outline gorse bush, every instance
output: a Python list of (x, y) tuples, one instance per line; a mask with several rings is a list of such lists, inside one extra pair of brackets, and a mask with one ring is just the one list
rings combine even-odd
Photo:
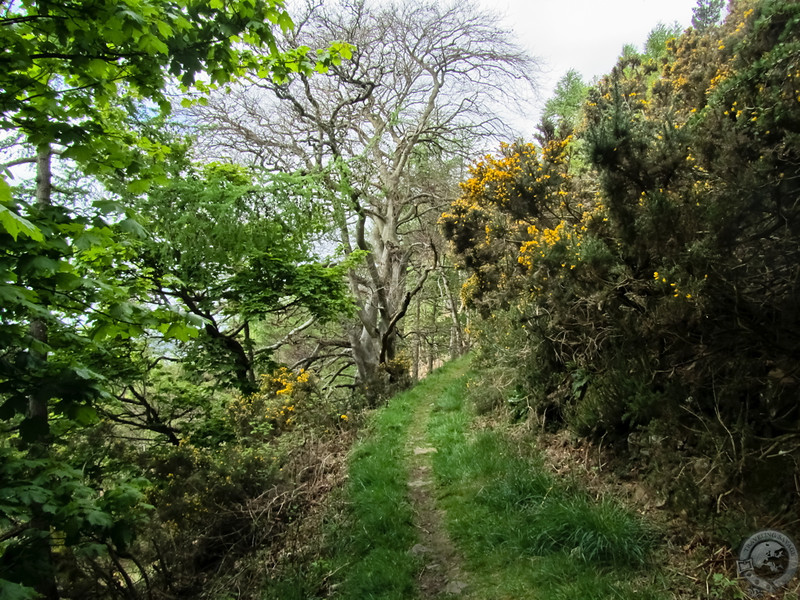
[[(140, 396), (149, 403), (151, 430), (133, 428), (134, 420), (117, 405), (94, 424), (73, 432), (63, 454), (85, 460), (83, 472), (40, 461), (11, 461), (1, 474), (15, 494), (37, 495), (35, 499), (50, 502), (50, 496), (38, 496), (39, 478), (24, 486), (34, 467), (49, 477), (60, 477), (56, 500), (67, 508), (54, 514), (69, 545), (56, 553), (61, 574), (81, 580), (80, 597), (129, 597), (135, 593), (127, 588), (141, 588), (141, 594), (159, 595), (163, 589), (179, 597), (220, 597), (227, 587), (248, 590), (242, 597), (255, 597), (274, 571), (290, 543), (297, 545), (293, 523), (308, 513), (330, 487), (332, 475), (348, 442), (348, 424), (334, 403), (321, 398), (314, 373), (279, 368), (260, 377), (260, 389), (250, 394), (220, 390), (209, 384), (192, 385), (171, 367), (141, 388)], [(5, 572), (24, 574), (26, 554), (12, 548), (15, 561), (4, 566)], [(108, 535), (114, 545), (101, 542)]]
[(441, 226), (470, 277), (461, 294), (488, 319), (471, 326), (481, 345), (478, 364), (506, 366), (499, 396), (523, 398), (539, 417), (573, 427), (578, 433), (619, 442), (655, 420), (669, 424), (691, 449), (721, 463), (730, 485), (737, 484), (772, 444), (785, 455), (798, 449), (800, 335), (800, 204), (800, 145), (800, 6), (792, 1), (735, 2), (724, 24), (668, 37), (655, 53), (626, 52), (611, 73), (587, 91), (581, 126), (564, 137), (542, 136), (542, 147), (520, 144), (502, 147), (498, 156), (488, 156), (473, 165), (460, 197), (441, 218)]
[(253, 393), (236, 397), (228, 405), (228, 418), (232, 426), (239, 436), (268, 438), (277, 435), (294, 427), (300, 422), (320, 421), (332, 415), (324, 414), (325, 409), (334, 410), (325, 404), (310, 373), (302, 369), (295, 374), (285, 367), (279, 367), (271, 373), (261, 375), (259, 389)]
[[(210, 403), (216, 429), (208, 432), (207, 421), (199, 431), (187, 426), (187, 435), (176, 445), (155, 446), (130, 458), (146, 469), (153, 482), (148, 488), (148, 500), (154, 508), (152, 527), (140, 535), (138, 558), (159, 565), (150, 582), (157, 586), (168, 586), (186, 596), (199, 594), (202, 586), (200, 573), (213, 568), (219, 575), (214, 584), (222, 586), (231, 581), (249, 581), (244, 587), (256, 587), (267, 578), (268, 548), (279, 549), (293, 519), (306, 510), (317, 485), (313, 466), (317, 443), (324, 444), (323, 426), (335, 431), (341, 417), (318, 396), (314, 375), (306, 371), (292, 372), (283, 367), (261, 376), (259, 389), (251, 394), (222, 394)], [(263, 552), (258, 561), (252, 558), (259, 552)]]

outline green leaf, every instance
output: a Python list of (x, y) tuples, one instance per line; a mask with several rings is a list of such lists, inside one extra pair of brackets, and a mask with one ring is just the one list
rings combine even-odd
[(338, 52), (343, 59), (348, 60), (352, 59), (352, 48), (354, 47), (349, 44), (345, 43), (335, 43), (331, 45), (331, 48)]
[(85, 231), (75, 238), (74, 245), (78, 250), (87, 250), (93, 247), (104, 247), (110, 243), (110, 231), (104, 228), (99, 229), (93, 229)]
[(192, 25), (185, 17), (178, 15), (174, 22), (174, 23), (177, 28), (184, 31), (191, 29)]
[(274, 7), (270, 7), (266, 9), (265, 14), (266, 19), (273, 23), (277, 24), (279, 17), (279, 13)]
[(35, 293), (20, 286), (5, 284), (0, 284), (0, 304), (8, 307), (17, 304), (29, 307), (33, 307), (34, 303), (36, 302), (37, 298)]
[(165, 55), (169, 55), (169, 48), (165, 42), (159, 39), (152, 35), (151, 46), (159, 53)]
[(30, 506), (36, 504), (42, 504), (50, 498), (51, 494), (48, 490), (41, 486), (37, 485), (23, 485), (10, 489), (20, 502), (26, 506)]
[(5, 600), (34, 600), (40, 596), (34, 589), (3, 579), (0, 579), (0, 596)]
[(73, 144), (62, 153), (62, 157), (71, 159), (80, 162), (90, 161), (94, 154), (94, 150), (90, 144)]
[(94, 59), (89, 62), (87, 67), (90, 73), (97, 78), (101, 78), (105, 76), (109, 66), (107, 62), (103, 60), (99, 59)]
[(41, 505), (41, 510), (46, 513), (51, 514), (56, 514), (58, 510), (59, 505), (53, 502), (46, 502)]
[(156, 26), (161, 36), (166, 39), (173, 37), (174, 33), (172, 29), (169, 24), (163, 21), (157, 21)]
[(92, 340), (98, 342), (110, 338), (114, 338), (119, 333), (120, 329), (119, 327), (112, 323), (104, 322), (92, 330), (90, 334)]
[(189, 313), (191, 314), (186, 315), (188, 322), (192, 325), (197, 328), (202, 328), (207, 324), (207, 320), (203, 317), (200, 316), (193, 313)]
[(40, 230), (28, 220), (14, 213), (5, 206), (0, 205), (0, 225), (16, 242), (19, 234), (22, 234), (36, 241), (41, 242), (45, 240)]
[(92, 510), (87, 512), (85, 520), (94, 526), (104, 528), (104, 529), (112, 527), (114, 523), (110, 515), (104, 512), (97, 510)]
[(153, 54), (169, 54), (169, 47), (160, 39), (153, 35), (148, 33), (141, 36), (138, 43), (140, 48), (145, 52)]
[(61, 291), (73, 291), (83, 286), (85, 280), (81, 277), (72, 273), (65, 273), (56, 273), (55, 278), (56, 288)]
[(12, 199), (11, 189), (4, 177), (0, 176), (0, 204), (10, 203)]
[(182, 342), (187, 342), (191, 339), (197, 337), (198, 331), (192, 327), (184, 323), (172, 323), (169, 327), (164, 335), (165, 339), (176, 339)]
[(69, 411), (69, 416), (77, 423), (82, 426), (88, 426), (98, 421), (98, 416), (97, 412), (93, 407), (84, 405), (74, 405)]
[(214, 10), (219, 10), (223, 9), (224, 5), (222, 0), (210, 0), (209, 7)]
[(93, 207), (97, 208), (102, 214), (117, 213), (124, 214), (125, 210), (125, 206), (120, 202), (113, 200), (99, 200), (92, 203)]
[(139, 222), (131, 218), (122, 220), (119, 224), (119, 227), (124, 231), (140, 239), (147, 239), (147, 232), (142, 226)]
[(145, 192), (149, 189), (150, 185), (150, 181), (146, 179), (140, 179), (129, 182), (127, 186), (129, 192), (133, 194), (141, 194)]
[(280, 26), (284, 33), (294, 29), (295, 26), (291, 18), (288, 13), (283, 11), (278, 18), (278, 25)]
[(19, 272), (25, 274), (33, 273), (37, 275), (43, 275), (47, 276), (55, 274), (58, 270), (59, 266), (59, 262), (46, 256), (39, 255), (30, 258), (26, 260), (20, 261)]

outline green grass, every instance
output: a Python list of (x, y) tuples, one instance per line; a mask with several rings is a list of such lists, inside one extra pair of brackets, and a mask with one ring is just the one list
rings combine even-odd
[(447, 526), (454, 541), (464, 555), (467, 567), (474, 575), (473, 598), (490, 599), (494, 598), (603, 599), (637, 600), (663, 598), (664, 585), (658, 581), (657, 569), (648, 569), (647, 560), (655, 537), (637, 517), (612, 500), (591, 498), (575, 484), (557, 479), (548, 472), (534, 449), (511, 440), (500, 431), (493, 430), (471, 433), (469, 427), (473, 417), (465, 401), (466, 385), (464, 380), (443, 392), (437, 401), (429, 426), (429, 440), (439, 451), (432, 458), (440, 496), (440, 504), (447, 512)]
[(409, 427), (416, 411), (442, 393), (466, 368), (464, 361), (455, 361), (436, 371), (414, 388), (393, 398), (387, 406), (374, 414), (361, 441), (355, 447), (349, 463), (349, 479), (344, 493), (348, 508), (346, 517), (333, 534), (334, 563), (342, 577), (335, 596), (341, 600), (409, 600), (417, 597), (416, 582), (421, 563), (410, 554), (410, 550), (417, 540), (413, 519), (413, 509), (408, 500), (408, 470), (406, 441)]
[(349, 479), (346, 491), (350, 516), (350, 532), (342, 532), (345, 579), (341, 587), (341, 598), (390, 599), (413, 598), (417, 565), (410, 559), (409, 550), (416, 541), (413, 525), (413, 512), (407, 498), (407, 472), (404, 448), (405, 435), (412, 416), (413, 398), (407, 394), (396, 397), (389, 406), (376, 414), (365, 439), (355, 449), (349, 465)]
[(409, 553), (417, 540), (408, 493), (409, 429), (419, 411), (435, 404), (428, 425), (428, 441), (439, 450), (432, 455), (439, 507), (446, 510), (446, 527), (462, 555), (470, 584), (466, 597), (472, 600), (646, 600), (665, 600), (666, 579), (649, 557), (656, 538), (643, 522), (614, 500), (590, 497), (577, 483), (553, 476), (532, 444), (513, 440), (502, 425), (494, 430), (471, 431), (474, 415), (465, 399), (467, 360), (447, 365), (373, 414), (349, 460), (349, 479), (336, 504), (339, 508), (327, 527), (324, 564), (314, 564), (294, 581), (276, 582), (264, 599), (334, 598), (338, 600), (412, 600), (418, 597), (416, 583), (422, 564)]

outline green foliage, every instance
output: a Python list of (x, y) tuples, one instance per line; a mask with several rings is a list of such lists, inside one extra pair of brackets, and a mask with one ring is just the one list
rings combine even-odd
[[(122, 411), (123, 398), (104, 406), (108, 421), (74, 432), (65, 451), (85, 459), (89, 476), (96, 477), (109, 473), (146, 475), (151, 483), (143, 490), (149, 507), (146, 523), (137, 523), (125, 553), (143, 565), (158, 565), (136, 589), (156, 591), (169, 588), (182, 597), (192, 597), (204, 590), (222, 591), (234, 584), (247, 586), (248, 594), (254, 594), (270, 574), (269, 562), (281, 553), (293, 522), (301, 518), (319, 499), (308, 490), (321, 482), (308, 478), (309, 470), (319, 468), (318, 455), (341, 431), (341, 412), (320, 394), (314, 376), (306, 372), (292, 373), (283, 368), (261, 378), (261, 386), (255, 393), (245, 396), (216, 393), (199, 385), (194, 388), (170, 364), (151, 388), (137, 387), (138, 396), (126, 400), (134, 407), (133, 400), (146, 399), (149, 407), (178, 440), (172, 444), (152, 422), (134, 421), (134, 413)], [(92, 560), (77, 556), (72, 573), (83, 573), (80, 585), (99, 595), (104, 584), (91, 575), (103, 563), (104, 555)], [(135, 445), (125, 439), (133, 433), (139, 437)]]
[[(3, 417), (10, 420), (16, 414), (24, 414), (32, 394), (48, 400), (56, 413), (83, 420), (89, 403), (101, 396), (103, 376), (89, 367), (84, 360), (86, 353), (98, 351), (103, 340), (125, 339), (140, 335), (149, 329), (159, 329), (170, 339), (193, 334), (182, 315), (168, 308), (154, 311), (141, 304), (147, 285), (128, 276), (124, 262), (133, 257), (130, 244), (117, 237), (125, 226), (125, 221), (112, 225), (96, 213), (89, 217), (73, 215), (58, 206), (27, 208), (43, 236), (41, 240), (20, 236), (16, 241), (10, 233), (0, 234), (0, 241), (5, 242), (6, 251), (2, 260), (3, 281), (0, 285), (0, 294), (4, 299), (1, 309), (3, 320), (0, 330), (4, 356), (0, 364), (0, 389), (3, 395)], [(32, 318), (44, 324), (48, 331), (47, 339), (36, 339), (28, 329)], [(36, 432), (23, 420), (21, 433), (28, 442), (37, 439), (47, 431)], [(19, 201), (14, 208), (20, 210), (24, 206)], [(65, 239), (75, 240), (71, 246)]]
[[(20, 585), (32, 586), (51, 598), (56, 592), (56, 562), (81, 596), (82, 585), (102, 587), (110, 594), (136, 594), (119, 583), (120, 570), (128, 588), (134, 587), (120, 566), (119, 555), (128, 552), (147, 515), (135, 466), (106, 472), (109, 462), (121, 459), (100, 457), (82, 439), (108, 425), (99, 416), (162, 435), (177, 444), (175, 428), (160, 419), (159, 409), (145, 394), (115, 403), (115, 387), (130, 385), (132, 368), (119, 359), (141, 339), (153, 337), (164, 347), (188, 342), (197, 335), (198, 318), (194, 322), (171, 302), (156, 305), (153, 272), (138, 267), (139, 249), (148, 235), (136, 214), (109, 189), (129, 197), (168, 183), (167, 159), (173, 149), (135, 125), (138, 111), (163, 114), (170, 111), (169, 89), (179, 85), (202, 93), (248, 73), (285, 80), (289, 74), (326, 68), (350, 53), (343, 43), (316, 53), (307, 48), (278, 53), (275, 30), (288, 31), (293, 25), (280, 0), (188, 3), (155, 0), (151, 2), (5, 2), (0, 22), (0, 124), (5, 139), (19, 140), (18, 151), (35, 154), (37, 182), (10, 189), (5, 170), (0, 180), (0, 413), (4, 426), (0, 520), (4, 541), (0, 547), (4, 596), (28, 594)], [(54, 186), (50, 163), (56, 158), (96, 179), (75, 194)], [(117, 410), (139, 402), (133, 419)], [(81, 446), (89, 452), (74, 456), (65, 450)], [(73, 570), (91, 575), (72, 583)], [(59, 552), (50, 551), (54, 540), (59, 542)]]
[[(8, 235), (15, 241), (20, 233), (36, 241), (43, 242), (43, 237), (40, 230), (34, 226), (31, 222), (15, 213), (4, 205), (0, 207), (0, 224)], [(9, 196), (2, 202), (11, 204), (10, 192)], [(4, 186), (11, 192), (4, 180), (1, 185)]]
[(187, 161), (186, 148), (177, 148), (172, 154), (170, 168), (175, 174), (168, 184), (153, 187), (146, 196), (131, 200), (135, 207), (148, 217), (149, 238), (138, 242), (139, 256), (135, 259), (154, 284), (158, 295), (166, 305), (177, 303), (184, 311), (202, 320), (204, 332), (184, 347), (197, 371), (213, 373), (225, 384), (232, 383), (245, 393), (254, 390), (256, 370), (271, 369), (271, 353), (258, 347), (264, 343), (250, 337), (250, 326), (273, 316), (311, 317), (323, 323), (353, 311), (344, 276), (358, 256), (336, 265), (318, 263), (312, 253), (312, 241), (326, 230), (321, 209), (311, 201), (317, 191), (317, 179), (308, 176), (276, 175), (260, 178), (252, 171), (239, 166), (216, 163), (200, 166)]
[[(205, 165), (192, 165), (185, 156), (173, 156), (170, 168), (175, 174), (167, 184), (155, 187), (144, 197), (132, 200), (140, 212), (147, 216), (146, 226), (151, 231), (151, 240), (144, 242), (144, 251), (148, 266), (159, 274), (176, 278), (177, 282), (192, 290), (209, 290), (209, 295), (219, 297), (228, 286), (228, 281), (244, 268), (253, 254), (275, 255), (275, 261), (297, 261), (308, 257), (308, 246), (313, 235), (321, 230), (319, 216), (309, 201), (311, 183), (300, 177), (277, 177), (272, 181), (260, 182), (254, 173), (242, 167), (217, 163)], [(282, 294), (275, 281), (263, 281), (264, 287), (277, 287), (275, 294)]]
[(331, 267), (320, 264), (300, 264), (289, 262), (285, 256), (277, 256), (271, 252), (257, 254), (252, 257), (249, 265), (231, 279), (231, 290), (226, 295), (226, 299), (236, 300), (236, 307), (244, 318), (257, 318), (290, 307), (284, 299), (291, 298), (291, 305), (303, 306), (312, 315), (323, 322), (352, 312), (353, 304), (347, 293), (345, 279), (348, 268), (342, 265)]
[[(60, 458), (34, 460), (11, 448), (5, 447), (2, 451), (2, 469), (0, 473), (1, 503), (0, 525), (5, 532), (30, 522), (43, 513), (47, 515), (47, 522), (58, 531), (60, 541), (71, 548), (72, 554), (84, 556), (108, 556), (109, 552), (126, 552), (130, 547), (136, 530), (147, 521), (153, 507), (144, 501), (148, 482), (142, 479), (108, 478), (100, 482), (91, 482), (79, 471)], [(49, 537), (50, 533), (23, 525), (21, 535), (4, 542), (0, 568), (6, 578), (31, 587), (36, 585), (45, 566), (37, 553), (35, 539)]]
[(38, 593), (31, 588), (20, 584), (3, 579), (0, 579), (0, 589), (8, 600), (34, 600), (38, 597)]
[(557, 83), (553, 96), (545, 104), (542, 114), (542, 124), (539, 129), (548, 130), (552, 128), (552, 136), (562, 139), (573, 133), (580, 121), (582, 107), (588, 91), (588, 87), (583, 81), (580, 74), (575, 69), (570, 69)]
[(644, 54), (647, 58), (656, 60), (666, 58), (668, 53), (668, 42), (678, 37), (681, 33), (682, 29), (677, 22), (670, 26), (660, 23), (648, 35), (644, 48)]
[(710, 595), (711, 598), (728, 599), (745, 599), (748, 597), (742, 589), (739, 582), (731, 579), (720, 573), (715, 573), (712, 579)]
[[(736, 5), (722, 25), (680, 34), (664, 26), (653, 31), (645, 55), (629, 53), (587, 95), (583, 128), (556, 153), (550, 140), (543, 148), (503, 147), (499, 157), (487, 157), (473, 167), (458, 199), (441, 220), (461, 263), (472, 273), (461, 295), (489, 319), (472, 327), (482, 343), (480, 362), (495, 365), (483, 388), (499, 387), (497, 402), (522, 397), (544, 423), (562, 422), (584, 435), (621, 441), (656, 422), (686, 439), (682, 450), (711, 460), (724, 476), (703, 480), (717, 496), (783, 460), (772, 451), (796, 452), (795, 436), (800, 418), (796, 402), (799, 348), (792, 333), (798, 330), (800, 214), (797, 205), (797, 132), (800, 121), (800, 88), (795, 64), (800, 57), (800, 10), (794, 2), (763, 1)], [(579, 170), (568, 157), (585, 151)], [(558, 177), (548, 167), (548, 161), (559, 166)]]
[(725, 0), (698, 0), (696, 7), (693, 8), (692, 25), (695, 29), (701, 31), (719, 24), (722, 16), (722, 11), (725, 5)]
[[(70, 147), (74, 159), (84, 151), (96, 155), (108, 150), (124, 155), (125, 149), (114, 136), (98, 136), (98, 116), (127, 91), (153, 101), (163, 109), (169, 105), (165, 92), (171, 77), (177, 78), (183, 86), (195, 86), (202, 90), (212, 85), (226, 83), (249, 71), (258, 72), (260, 77), (273, 76), (284, 79), (291, 72), (310, 72), (319, 63), (322, 69), (350, 52), (342, 43), (316, 55), (308, 47), (281, 55), (276, 48), (275, 26), (285, 30), (294, 27), (280, 0), (265, 0), (257, 2), (224, 2), (213, 0), (190, 4), (157, 0), (149, 2), (64, 3), (60, 4), (33, 2), (11, 4), (0, 20), (3, 81), (0, 103), (2, 129), (22, 128), (35, 137), (34, 142), (57, 141)], [(114, 166), (101, 162), (96, 170)], [(265, 57), (257, 50), (267, 49)]]
[(264, 590), (262, 600), (320, 600), (325, 597), (319, 595), (319, 582), (325, 580), (328, 576), (327, 564), (323, 561), (318, 561), (308, 565), (294, 565), (292, 571), (279, 579), (271, 579)]

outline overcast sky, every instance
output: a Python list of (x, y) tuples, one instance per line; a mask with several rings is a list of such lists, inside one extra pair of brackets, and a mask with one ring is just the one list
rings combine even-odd
[(502, 16), (506, 27), (514, 32), (522, 44), (534, 55), (541, 59), (545, 70), (542, 77), (542, 103), (549, 97), (556, 82), (570, 67), (578, 70), (587, 82), (611, 70), (625, 44), (633, 44), (641, 49), (650, 31), (660, 23), (670, 25), (677, 22), (684, 28), (691, 24), (692, 11), (698, 0), (479, 0), (484, 7)]

